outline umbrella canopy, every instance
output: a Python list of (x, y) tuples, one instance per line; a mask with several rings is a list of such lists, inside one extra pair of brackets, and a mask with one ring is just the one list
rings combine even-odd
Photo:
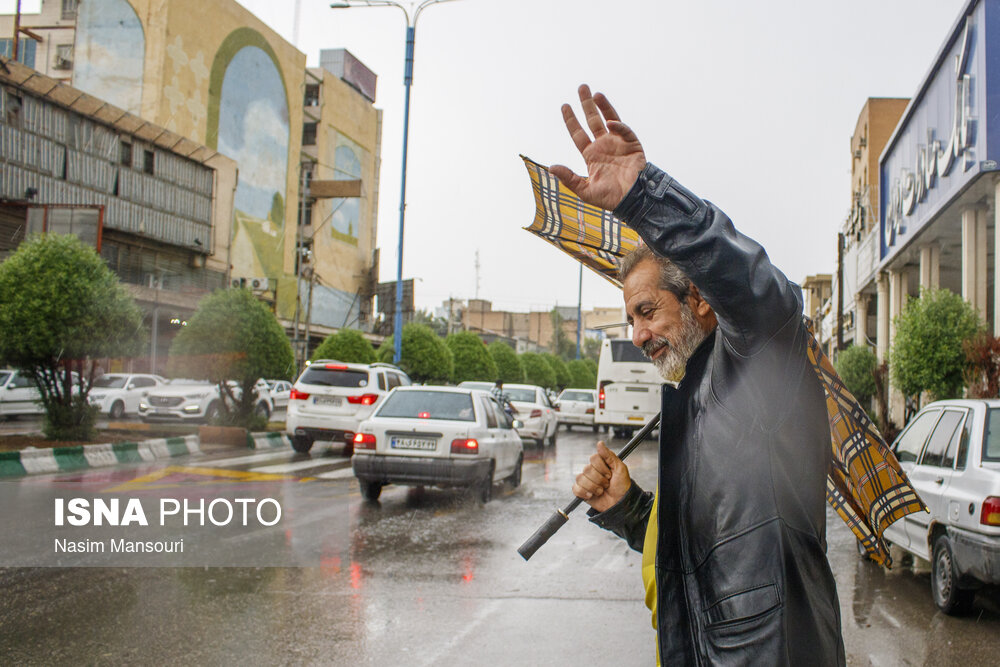
[[(890, 567), (892, 561), (882, 535), (885, 528), (907, 514), (926, 510), (895, 457), (864, 410), (843, 383), (812, 334), (809, 323), (808, 358), (825, 392), (831, 431), (832, 461), (827, 480), (827, 501), (856, 536), (874, 561)], [(553, 244), (620, 288), (616, 260), (642, 243), (636, 232), (619, 221), (610, 212), (584, 203), (543, 166), (521, 155), (530, 176), (536, 204), (535, 219), (525, 229)]]

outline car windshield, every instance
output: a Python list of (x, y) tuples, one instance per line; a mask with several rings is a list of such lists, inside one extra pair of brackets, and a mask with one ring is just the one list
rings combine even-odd
[(4, 371), (0, 371), (0, 386), (2, 386), (12, 374), (11, 372)]
[(377, 417), (402, 418), (412, 418), (463, 421), (475, 421), (471, 394), (439, 391), (397, 391), (388, 397), (377, 413)]
[(92, 386), (95, 388), (124, 388), (127, 377), (125, 376), (115, 376), (105, 375), (95, 379)]
[(988, 416), (986, 434), (983, 446), (982, 460), (986, 461), (1000, 461), (1000, 408), (990, 408)]
[(364, 371), (341, 368), (333, 368), (321, 365), (313, 365), (308, 368), (300, 378), (300, 382), (308, 384), (338, 387), (346, 387), (353, 388), (368, 386), (368, 373)]
[(577, 391), (566, 391), (561, 395), (560, 400), (582, 401), (589, 402), (593, 402), (594, 400), (593, 394), (589, 392)]
[(611, 348), (612, 358), (614, 362), (626, 362), (651, 363), (650, 359), (644, 355), (642, 351), (629, 340), (611, 340)]
[(508, 400), (522, 402), (536, 402), (536, 393), (534, 389), (526, 388), (504, 388), (503, 393)]

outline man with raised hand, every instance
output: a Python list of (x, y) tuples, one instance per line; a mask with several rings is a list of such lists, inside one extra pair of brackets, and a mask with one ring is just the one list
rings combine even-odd
[(630, 546), (643, 552), (643, 577), (657, 635), (657, 659), (662, 664), (742, 664), (837, 665), (845, 663), (836, 586), (825, 552), (826, 477), (831, 454), (829, 425), (823, 390), (806, 354), (808, 334), (802, 319), (801, 290), (773, 266), (759, 244), (737, 232), (724, 212), (690, 192), (646, 160), (642, 146), (605, 97), (581, 85), (579, 94), (589, 134), (580, 124), (569, 104), (562, 107), (565, 123), (587, 166), (585, 178), (560, 165), (549, 170), (585, 202), (606, 209), (637, 231), (646, 244), (622, 259), (619, 269), (633, 341), (676, 386), (664, 384), (659, 443), (659, 475), (656, 495), (642, 490), (629, 477), (628, 468), (602, 442), (572, 488), (590, 506), (591, 521), (625, 538)]

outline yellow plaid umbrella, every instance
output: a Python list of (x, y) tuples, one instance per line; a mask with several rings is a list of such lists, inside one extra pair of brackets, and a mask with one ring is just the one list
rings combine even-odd
[[(895, 457), (859, 403), (847, 389), (812, 334), (810, 325), (807, 355), (825, 391), (831, 431), (832, 458), (827, 480), (827, 501), (854, 533), (874, 561), (890, 567), (892, 561), (882, 535), (887, 526), (908, 514), (926, 510)], [(530, 176), (536, 204), (535, 219), (525, 229), (558, 247), (617, 286), (622, 287), (617, 275), (617, 260), (642, 243), (637, 233), (614, 217), (610, 212), (584, 203), (543, 166), (521, 155)]]

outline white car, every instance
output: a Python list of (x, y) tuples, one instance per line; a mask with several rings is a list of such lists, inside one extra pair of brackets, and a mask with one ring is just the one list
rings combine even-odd
[(288, 404), (292, 387), (292, 383), (282, 380), (267, 380), (270, 395), (275, 410), (287, 409)]
[(334, 360), (316, 360), (306, 368), (295, 383), (290, 394), (286, 417), (286, 432), (291, 438), (293, 447), (297, 452), (308, 453), (316, 440), (345, 443), (344, 454), (349, 456), (353, 448), (354, 435), (360, 422), (369, 416), (382, 398), (394, 387), (411, 385), (409, 377), (395, 366), (383, 363), (367, 364), (346, 363)]
[(591, 427), (595, 433), (600, 429), (594, 422), (594, 418), (597, 400), (596, 395), (596, 390), (590, 389), (567, 389), (562, 391), (557, 400), (556, 409), (558, 416), (558, 422), (565, 425), (567, 430), (571, 430), (573, 425), (578, 425)]
[(91, 404), (99, 407), (101, 413), (107, 415), (113, 419), (118, 419), (128, 414), (137, 414), (140, 400), (148, 395), (150, 391), (163, 386), (167, 383), (166, 379), (158, 375), (142, 374), (105, 373), (94, 380), (88, 399)]
[[(179, 384), (175, 381), (151, 391), (139, 404), (139, 415), (144, 422), (185, 421), (210, 423), (218, 419), (223, 410), (223, 401), (217, 384), (205, 382)], [(273, 411), (273, 406), (266, 381), (260, 378), (255, 385), (257, 401), (255, 409), (258, 414), (268, 418)], [(234, 396), (238, 399), (240, 395), (239, 385), (231, 380)]]
[(534, 439), (540, 445), (548, 444), (555, 445), (558, 428), (557, 413), (548, 398), (544, 389), (540, 386), (521, 384), (505, 384), (502, 389), (503, 394), (510, 402), (515, 410), (514, 418), (521, 423), (518, 432), (522, 438)]
[(986, 584), (1000, 584), (1000, 400), (988, 400), (949, 400), (930, 403), (917, 414), (893, 443), (893, 450), (915, 489), (930, 511), (908, 515), (892, 524), (884, 532), (885, 539), (913, 555), (930, 562), (932, 591), (935, 603), (947, 614), (969, 611), (976, 589)]
[(507, 478), (515, 488), (520, 484), (523, 459), (523, 445), (515, 429), (517, 422), (507, 415), (494, 397), (483, 391), (457, 387), (412, 386), (393, 389), (371, 416), (360, 424), (354, 438), (353, 470), (365, 499), (377, 500), (385, 484), (430, 485), (473, 488), (483, 503), (490, 501), (494, 482)]
[(0, 371), (0, 418), (21, 415), (35, 415), (44, 414), (45, 410), (41, 401), (41, 396), (37, 386), (31, 377), (18, 370), (5, 369)]

